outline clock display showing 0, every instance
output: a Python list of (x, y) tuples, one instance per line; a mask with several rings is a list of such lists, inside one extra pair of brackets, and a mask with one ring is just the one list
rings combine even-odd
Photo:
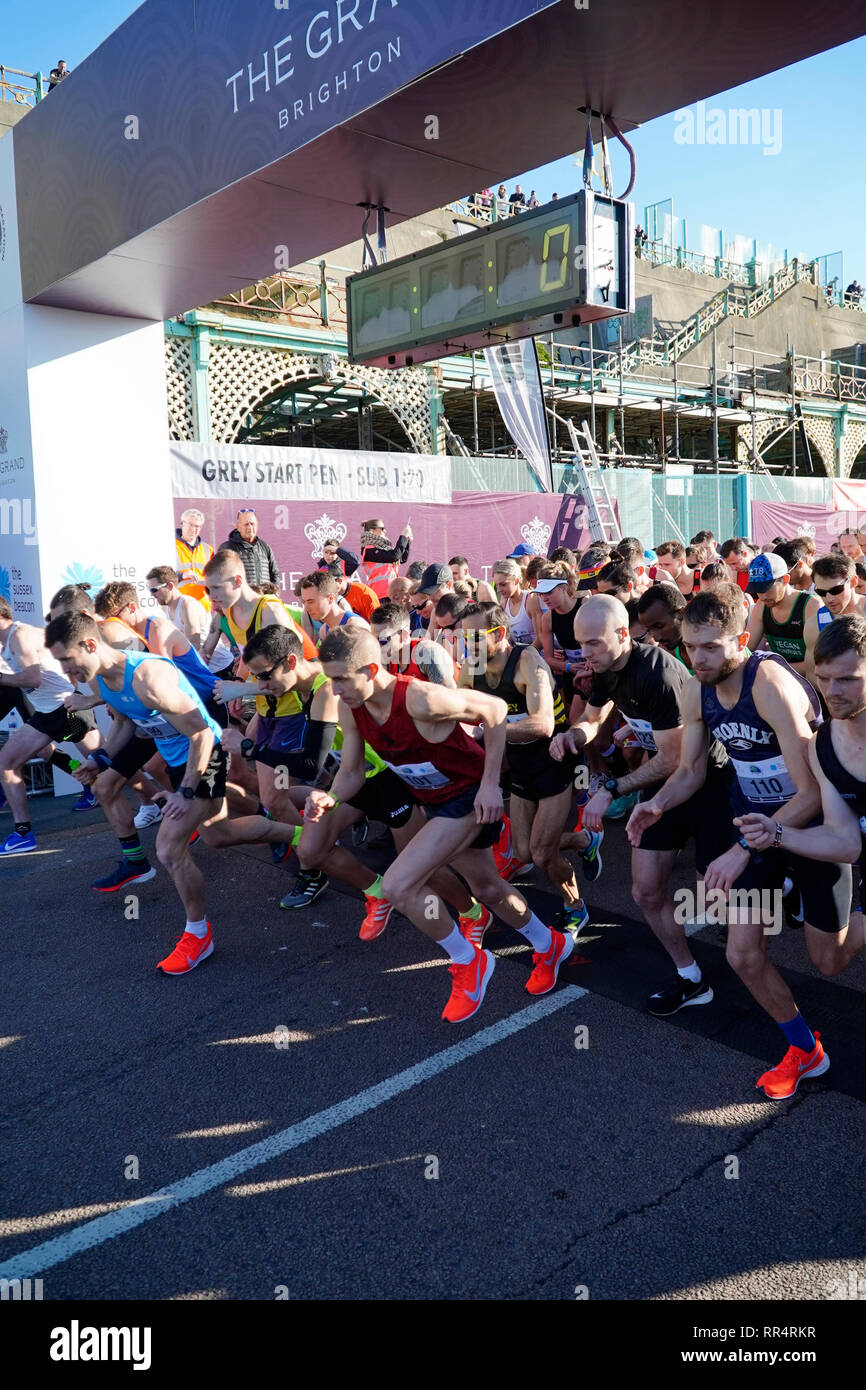
[(585, 190), (541, 209), (531, 211), (348, 277), (349, 358), (385, 366), (414, 365), (427, 360), (628, 312), (634, 303), (630, 237), (633, 213), (627, 203)]
[(555, 225), (542, 230), (530, 226), (525, 230), (516, 223), (512, 236), (504, 236), (497, 242), (497, 305), (502, 308), (537, 300), (538, 295), (571, 289), (573, 277), (572, 258), (568, 255), (571, 239), (571, 223), (560, 221)]

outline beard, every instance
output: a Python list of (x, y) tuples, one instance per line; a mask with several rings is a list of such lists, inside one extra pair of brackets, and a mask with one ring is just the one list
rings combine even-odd
[(711, 673), (696, 673), (699, 680), (702, 685), (710, 685), (714, 686), (720, 684), (736, 671), (742, 663), (738, 658), (731, 658), (726, 661), (718, 670)]

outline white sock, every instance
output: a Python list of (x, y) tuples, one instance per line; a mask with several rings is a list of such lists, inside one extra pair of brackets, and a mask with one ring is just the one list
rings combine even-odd
[(536, 951), (545, 954), (549, 951), (552, 943), (551, 929), (542, 922), (535, 914), (531, 913), (529, 920), (525, 926), (519, 929), (520, 933), (524, 935)]
[(207, 919), (194, 922), (187, 921), (185, 931), (202, 940), (207, 935), (208, 927)]
[(446, 952), (455, 964), (467, 964), (472, 962), (476, 955), (476, 947), (462, 935), (458, 927), (455, 924), (450, 934), (438, 943)]
[(687, 967), (678, 968), (678, 974), (683, 978), (693, 983), (698, 983), (702, 977), (700, 968), (697, 963), (693, 961), (691, 965)]

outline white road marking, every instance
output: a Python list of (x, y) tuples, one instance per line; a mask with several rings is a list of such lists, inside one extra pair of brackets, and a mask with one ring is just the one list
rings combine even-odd
[(570, 1005), (588, 993), (584, 988), (570, 986), (541, 999), (500, 1021), (369, 1088), (190, 1175), (157, 1192), (20, 1253), (0, 1265), (0, 1279), (28, 1278), (123, 1234), (290, 1151), (300, 1147), (403, 1094)]

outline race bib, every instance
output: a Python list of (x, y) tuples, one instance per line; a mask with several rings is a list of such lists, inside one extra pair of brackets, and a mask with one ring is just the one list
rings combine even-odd
[(389, 763), (386, 765), (409, 786), (423, 790), (429, 790), (444, 787), (450, 784), (450, 780), (430, 762), (399, 765)]
[(649, 721), (623, 714), (624, 719), (631, 729), (639, 746), (651, 752), (658, 752), (653, 735), (652, 727)]
[(782, 757), (750, 762), (731, 759), (733, 767), (743, 794), (751, 802), (757, 804), (776, 804), (791, 799), (795, 794), (797, 789)]
[(169, 738), (178, 736), (178, 731), (163, 718), (159, 717), (152, 719), (134, 719), (136, 726), (145, 736), (156, 740)]
[(833, 615), (827, 607), (822, 605), (817, 614), (817, 625), (820, 631), (830, 625), (834, 620)]

